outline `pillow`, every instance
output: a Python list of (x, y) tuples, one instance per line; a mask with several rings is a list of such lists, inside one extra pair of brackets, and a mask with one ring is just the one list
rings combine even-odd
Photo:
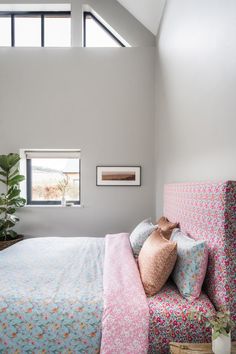
[(170, 239), (172, 231), (177, 227), (178, 227), (178, 223), (173, 223), (169, 221), (166, 217), (162, 216), (156, 223), (158, 224), (158, 226), (161, 230), (162, 235), (167, 239)]
[(134, 255), (138, 255), (145, 241), (149, 236), (158, 226), (159, 225), (153, 225), (151, 221), (151, 218), (150, 218), (143, 221), (139, 224), (136, 227), (132, 232), (130, 236), (131, 247), (132, 247)]
[(145, 242), (141, 250), (138, 258), (138, 262), (140, 273), (141, 278), (145, 292), (148, 296), (152, 296), (156, 294), (163, 287), (172, 271), (174, 267), (177, 257), (177, 247), (176, 243), (165, 239), (161, 234), (160, 230), (155, 230)]
[(172, 233), (170, 240), (177, 243), (177, 261), (173, 272), (172, 277), (178, 288), (182, 296), (187, 299), (191, 301), (197, 299), (200, 295), (202, 286), (205, 276), (207, 267), (208, 257), (208, 250), (206, 242), (203, 240), (196, 241), (192, 239), (185, 234), (179, 229), (175, 229)]

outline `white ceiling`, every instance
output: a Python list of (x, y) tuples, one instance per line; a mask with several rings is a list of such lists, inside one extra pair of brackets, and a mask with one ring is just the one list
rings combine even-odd
[(155, 35), (157, 34), (158, 28), (160, 23), (161, 17), (164, 7), (166, 0), (118, 0), (119, 3), (124, 7), (135, 17), (147, 28)]

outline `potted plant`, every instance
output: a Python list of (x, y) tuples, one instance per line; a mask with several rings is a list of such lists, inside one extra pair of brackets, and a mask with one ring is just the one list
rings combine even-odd
[(60, 190), (61, 194), (61, 204), (62, 206), (66, 206), (66, 203), (65, 194), (69, 187), (69, 179), (67, 175), (63, 178), (63, 179), (58, 182), (57, 187)]
[(190, 317), (192, 319), (197, 317), (198, 320), (204, 320), (206, 324), (206, 327), (211, 327), (212, 331), (212, 349), (213, 353), (218, 354), (231, 354), (231, 330), (234, 324), (230, 317), (230, 311), (223, 309), (215, 313), (215, 315), (202, 314), (202, 313), (191, 312)]
[(24, 176), (19, 174), (18, 164), (20, 159), (20, 155), (15, 153), (11, 153), (7, 155), (0, 155), (0, 182), (4, 187), (0, 189), (4, 191), (0, 195), (0, 250), (1, 250), (22, 239), (23, 237), (17, 234), (18, 233), (12, 229), (19, 220), (19, 218), (15, 216), (16, 208), (24, 206), (25, 202), (26, 202), (24, 198), (20, 197), (20, 193), (19, 182), (23, 181), (25, 178)]

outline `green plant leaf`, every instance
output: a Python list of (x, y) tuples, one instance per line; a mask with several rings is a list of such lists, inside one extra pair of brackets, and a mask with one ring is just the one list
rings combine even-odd
[(17, 207), (21, 207), (25, 205), (26, 201), (25, 199), (20, 197), (15, 197), (17, 198), (14, 198), (8, 201), (8, 204), (12, 206), (13, 205)]
[(20, 158), (19, 154), (13, 153), (11, 153), (7, 155), (0, 155), (0, 165), (1, 169), (5, 172), (8, 172), (19, 162)]
[(20, 192), (20, 189), (16, 188), (11, 188), (13, 189), (9, 189), (7, 197), (9, 198), (7, 199), (11, 199), (16, 197), (19, 196)]
[(25, 177), (19, 174), (18, 161), (19, 163), (20, 158), (19, 154), (11, 153), (7, 155), (0, 155), (0, 175), (3, 178), (0, 178), (0, 182), (6, 185), (7, 193), (0, 193), (0, 239), (6, 239), (7, 236), (14, 237), (18, 236), (16, 232), (10, 229), (19, 221), (19, 218), (15, 215), (16, 207), (22, 207), (26, 203), (25, 199), (20, 197), (20, 188), (18, 187), (19, 183), (25, 179)]
[(8, 180), (9, 187), (10, 186), (11, 186), (19, 183), (25, 180), (25, 177), (22, 175), (16, 175), (16, 176)]
[(0, 155), (0, 168), (5, 172), (9, 172), (10, 167), (9, 169), (8, 159), (7, 156), (9, 155)]
[(10, 169), (13, 167), (19, 162), (20, 158), (19, 154), (13, 153), (11, 153), (7, 155), (7, 159), (8, 165)]
[(17, 167), (14, 171), (9, 174), (9, 178), (15, 177), (14, 176), (19, 174), (19, 170)]
[(8, 207), (7, 209), (7, 213), (10, 214), (14, 214), (16, 211), (16, 209), (12, 207)]
[(220, 335), (220, 333), (216, 331), (214, 331), (212, 335), (212, 339), (214, 340), (218, 338)]
[(9, 219), (5, 220), (3, 227), (4, 228), (7, 230), (7, 229), (12, 227), (15, 226), (16, 222), (12, 221), (14, 220), (7, 220)]
[(9, 230), (7, 233), (7, 235), (11, 237), (12, 238), (16, 238), (18, 236), (17, 232), (13, 231), (14, 230)]
[(220, 331), (220, 333), (224, 335), (224, 336), (228, 336), (228, 334), (224, 328), (223, 327)]

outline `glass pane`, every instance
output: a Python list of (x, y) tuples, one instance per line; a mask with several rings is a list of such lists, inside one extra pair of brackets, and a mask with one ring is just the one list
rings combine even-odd
[(69, 17), (55, 17), (45, 16), (45, 21), (44, 19), (45, 27), (45, 38), (44, 43), (45, 47), (70, 47), (71, 45), (71, 18)]
[(80, 175), (79, 170), (79, 159), (47, 158), (46, 159), (40, 158), (31, 159), (32, 165), (32, 201), (61, 201), (63, 197), (68, 201), (79, 201), (79, 179)]
[(41, 17), (24, 17), (16, 16), (15, 19), (15, 46), (32, 47), (40, 47), (41, 45)]
[(0, 46), (11, 46), (11, 18), (9, 17), (0, 17)]
[(86, 47), (121, 47), (121, 45), (95, 20), (92, 17), (86, 16), (85, 25), (86, 23), (86, 30), (85, 28), (86, 34)]

